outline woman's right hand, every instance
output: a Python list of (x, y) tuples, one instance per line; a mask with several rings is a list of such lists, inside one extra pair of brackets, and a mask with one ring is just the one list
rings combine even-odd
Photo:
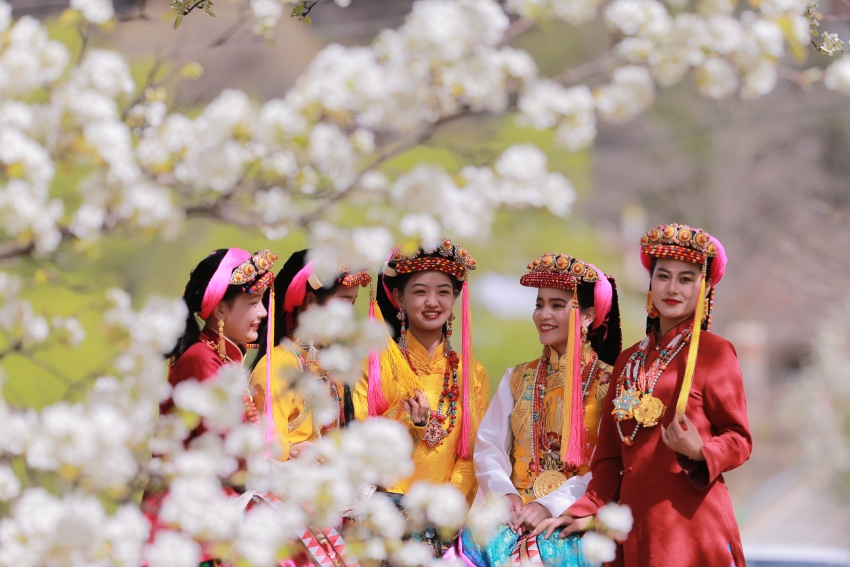
[(403, 400), (402, 404), (415, 426), (420, 427), (426, 425), (430, 412), (430, 406), (427, 396), (423, 391), (416, 390), (413, 397)]
[(544, 539), (549, 539), (556, 529), (562, 528), (559, 538), (566, 538), (569, 534), (587, 531), (592, 525), (594, 517), (590, 516), (581, 518), (574, 518), (568, 515), (564, 515), (544, 520), (538, 524), (532, 534), (535, 537), (545, 531)]
[(516, 533), (518, 533), (521, 526), (518, 518), (524, 507), (524, 503), (521, 497), (516, 494), (508, 494), (504, 496), (508, 499), (510, 517), (508, 523), (510, 529)]

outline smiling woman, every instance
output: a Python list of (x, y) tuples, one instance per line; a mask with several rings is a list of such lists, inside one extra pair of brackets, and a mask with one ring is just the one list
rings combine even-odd
[(547, 519), (562, 513), (582, 495), (591, 476), (588, 465), (596, 440), (602, 402), (608, 389), (611, 366), (622, 348), (618, 300), (614, 281), (591, 264), (564, 254), (547, 253), (532, 261), (519, 284), (538, 289), (533, 318), (543, 350), (542, 356), (508, 369), (481, 424), (476, 442), (474, 462), (478, 480), (485, 495), (506, 500), (510, 510), (510, 520), (483, 546), (475, 542), (468, 531), (463, 531), (459, 551), (477, 567), (523, 564), (523, 559), (538, 553), (545, 564), (572, 567), (587, 565), (582, 557), (580, 537), (576, 536), (567, 539), (539, 536)]
[[(257, 341), (259, 324), (268, 315), (261, 299), (274, 281), (272, 267), (278, 256), (265, 250), (253, 254), (237, 248), (215, 250), (200, 263), (191, 273), (182, 298), (188, 311), (184, 332), (169, 355), (170, 367), (168, 379), (172, 387), (189, 380), (206, 381), (215, 378), (223, 366), (241, 366), (247, 342)], [(150, 542), (155, 542), (158, 535), (169, 532), (172, 527), (160, 517), (160, 510), (168, 498), (168, 488), (152, 481), (146, 489), (142, 499), (142, 508), (151, 525)], [(188, 447), (207, 430), (201, 421), (184, 441)], [(170, 398), (160, 404), (160, 416), (166, 416), (175, 410), (174, 401)], [(217, 558), (212, 550), (203, 549), (202, 561), (212, 561)]]
[[(418, 244), (408, 249), (398, 248), (392, 252), (379, 277), (377, 300), (395, 338), (381, 355), (381, 373), (369, 376), (369, 413), (397, 419), (406, 423), (414, 443), (414, 474), (387, 490), (399, 504), (414, 482), (451, 483), (469, 503), (478, 489), (471, 459), (476, 427), (483, 416), (489, 399), (487, 374), (482, 365), (473, 360), (472, 353), (467, 275), (477, 265), (466, 250), (448, 240), (443, 240), (435, 248), (424, 248)], [(432, 528), (413, 535), (433, 546), (436, 555), (441, 555), (454, 534), (438, 534)], [(451, 342), (455, 302), (462, 295), (462, 350), (460, 357)]]

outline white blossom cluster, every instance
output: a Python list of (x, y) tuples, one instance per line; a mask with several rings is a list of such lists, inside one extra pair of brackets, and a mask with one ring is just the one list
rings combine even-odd
[[(688, 73), (692, 71), (699, 91), (710, 98), (723, 98), (737, 93), (744, 98), (758, 98), (771, 92), (776, 84), (778, 63), (786, 51), (786, 40), (793, 52), (808, 42), (808, 26), (803, 13), (804, 6), (798, 2), (761, 2), (759, 12), (747, 11), (735, 16), (736, 2), (705, 0), (698, 1), (696, 13), (684, 11), (672, 14), (667, 6), (655, 0), (614, 0), (605, 8), (605, 20), (610, 29), (621, 38), (614, 51), (627, 63), (646, 66), (659, 86), (668, 87), (678, 82)], [(790, 30), (787, 36), (782, 32), (784, 28)]]
[[(809, 27), (801, 0), (761, 0), (756, 11), (740, 11), (733, 0), (698, 0), (692, 12), (680, 2), (645, 0), (508, 0), (417, 1), (402, 27), (381, 32), (370, 46), (332, 45), (321, 51), (295, 85), (280, 98), (258, 102), (239, 90), (224, 90), (205, 106), (186, 113), (169, 108), (166, 90), (134, 83), (127, 61), (116, 52), (87, 46), (78, 60), (33, 17), (13, 19), (10, 4), (0, 0), (0, 225), (3, 258), (77, 257), (99, 240), (115, 233), (178, 235), (187, 216), (201, 215), (242, 226), (258, 227), (272, 240), (298, 228), (308, 232), (319, 277), (334, 272), (343, 260), (353, 268), (380, 264), (399, 235), (466, 239), (486, 236), (497, 210), (536, 207), (566, 217), (576, 195), (568, 179), (550, 170), (546, 154), (529, 143), (509, 147), (487, 164), (472, 164), (455, 171), (424, 164), (402, 172), (383, 166), (392, 157), (421, 143), (443, 124), (471, 115), (516, 113), (524, 125), (556, 131), (557, 139), (572, 151), (592, 146), (599, 119), (617, 123), (632, 119), (654, 103), (657, 88), (671, 86), (690, 73), (705, 96), (758, 98), (775, 88), (778, 61), (808, 41)], [(152, 567), (195, 566), (205, 548), (256, 565), (270, 565), (292, 550), (292, 541), (305, 526), (337, 524), (343, 509), (358, 514), (366, 534), (352, 548), (358, 557), (425, 564), (426, 549), (414, 542), (403, 543), (405, 521), (388, 498), (378, 495), (357, 507), (351, 504), (364, 485), (390, 485), (411, 472), (411, 440), (402, 425), (381, 419), (355, 424), (283, 464), (269, 459), (262, 429), (242, 422), (245, 375), (230, 369), (205, 382), (188, 381), (171, 390), (162, 359), (182, 333), (187, 314), (182, 300), (155, 298), (136, 309), (128, 292), (109, 290), (102, 329), (121, 352), (86, 392), (36, 411), (0, 402), (0, 566), (139, 565), (143, 556)], [(541, 77), (531, 54), (505, 44), (511, 21), (506, 10), (537, 22), (557, 17), (577, 26), (601, 15), (614, 40), (615, 64), (599, 85)], [(51, 313), (27, 299), (21, 279), (6, 270), (0, 273), (0, 329), (9, 351), (27, 353), (55, 343), (74, 348), (87, 340), (78, 315)], [(300, 334), (334, 345), (322, 349), (320, 364), (350, 384), (359, 377), (365, 353), (387, 341), (385, 329), (355, 319), (333, 302), (304, 314)], [(481, 541), (507, 516), (495, 503), (467, 519), (463, 500), (448, 487), (419, 485), (406, 498), (416, 520), (454, 531), (465, 522)], [(171, 526), (145, 548), (150, 526), (131, 498), (152, 479), (171, 487), (160, 518)], [(115, 13), (111, 0), (69, 0), (88, 33), (110, 24)], [(296, 3), (292, 0), (249, 0), (259, 33), (266, 34)], [(825, 87), (850, 95), (850, 60), (832, 62), (823, 75)], [(249, 509), (221, 492), (224, 484), (245, 484), (273, 503)], [(847, 368), (837, 357), (848, 337), (838, 333), (824, 337), (823, 368)], [(293, 382), (310, 396), (322, 421), (334, 408), (310, 379)], [(600, 512), (600, 521), (619, 534), (628, 531), (624, 512)], [(605, 561), (611, 546), (588, 533), (587, 557)], [(841, 38), (825, 33), (820, 51), (836, 53), (844, 49)], [(335, 205), (343, 202), (365, 216), (354, 224)], [(158, 404), (171, 397), (176, 410), (157, 420)], [(847, 432), (831, 430), (820, 437), (842, 439)]]

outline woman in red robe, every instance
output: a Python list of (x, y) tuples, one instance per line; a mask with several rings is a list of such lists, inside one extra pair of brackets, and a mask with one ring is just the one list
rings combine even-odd
[[(271, 269), (278, 256), (265, 250), (253, 254), (236, 248), (214, 250), (191, 273), (183, 295), (188, 312), (184, 333), (168, 356), (170, 364), (168, 379), (172, 387), (186, 380), (206, 381), (215, 377), (223, 366), (230, 365), (241, 366), (246, 343), (254, 343), (258, 337), (258, 327), (267, 314), (262, 301), (265, 292), (273, 283), (274, 275)], [(144, 493), (141, 506), (151, 525), (150, 543), (155, 540), (157, 533), (172, 528), (159, 517), (160, 510), (168, 494), (167, 488), (157, 481), (151, 481)], [(206, 430), (201, 423), (190, 432), (184, 443), (187, 447)], [(174, 411), (174, 401), (169, 398), (160, 404), (160, 415), (166, 415)], [(219, 561), (205, 550), (201, 558), (202, 564), (217, 565)], [(246, 409), (252, 414), (252, 405), (247, 398)], [(232, 495), (237, 493), (228, 486), (226, 491)]]
[(605, 503), (616, 500), (631, 507), (635, 524), (627, 539), (619, 545), (613, 566), (636, 567), (744, 567), (740, 536), (731, 501), (722, 473), (738, 467), (748, 459), (752, 448), (741, 372), (732, 343), (708, 331), (715, 285), (723, 278), (727, 259), (720, 243), (701, 229), (673, 224), (656, 227), (641, 238), (641, 260), (651, 275), (648, 303), (648, 337), (620, 354), (614, 369), (615, 381), (606, 397), (597, 445), (591, 463), (592, 479), (585, 494), (559, 518), (549, 520), (538, 529), (550, 532), (563, 525), (562, 535), (589, 529), (594, 515)]

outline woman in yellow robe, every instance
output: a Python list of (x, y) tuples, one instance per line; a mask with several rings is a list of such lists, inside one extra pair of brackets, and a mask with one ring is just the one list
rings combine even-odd
[[(407, 424), (414, 443), (414, 473), (386, 490), (398, 503), (414, 482), (452, 483), (471, 504), (478, 488), (472, 460), (476, 427), (485, 413), (489, 397), (489, 384), (486, 371), (472, 356), (468, 291), (466, 283), (468, 272), (475, 268), (475, 262), (464, 248), (443, 239), (437, 247), (425, 250), (420, 244), (408, 250), (397, 247), (383, 267), (377, 287), (377, 302), (387, 322), (393, 327), (395, 339), (380, 356), (380, 373), (371, 372), (367, 394), (369, 414), (397, 419)], [(452, 345), (454, 304), (462, 294), (462, 353), (458, 353)], [(427, 529), (416, 539), (424, 539), (441, 555), (445, 541)]]
[[(353, 395), (349, 386), (335, 380), (318, 365), (318, 346), (306, 337), (295, 337), (299, 316), (314, 305), (322, 305), (332, 299), (355, 303), (360, 287), (368, 285), (372, 279), (368, 273), (342, 271), (333, 282), (324, 285), (313, 272), (311, 264), (306, 261), (308, 249), (291, 254), (275, 281), (274, 345), (269, 370), (265, 355), (258, 361), (251, 375), (250, 387), (255, 406), (262, 413), (264, 406), (267, 382), (267, 371), (271, 370), (272, 411), (275, 431), (280, 446), (279, 461), (298, 457), (306, 447), (320, 439), (324, 432), (331, 429), (343, 427), (357, 417), (364, 417), (366, 412), (365, 398), (361, 404)], [(290, 379), (307, 370), (325, 384), (331, 397), (337, 401), (338, 409), (334, 418), (328, 422), (321, 422), (311, 408), (310, 400), (304, 392), (291, 387)]]
[(533, 533), (545, 519), (557, 516), (583, 495), (590, 477), (588, 464), (596, 442), (602, 402), (607, 392), (613, 363), (621, 350), (621, 336), (618, 303), (613, 282), (592, 265), (564, 254), (545, 254), (528, 265), (529, 272), (519, 280), (523, 286), (539, 288), (533, 317), (543, 349), (543, 356), (507, 370), (490, 407), (479, 428), (474, 457), (475, 467), (482, 490), (486, 496), (505, 498), (509, 504), (511, 515), (508, 525), (504, 526), (483, 546), (473, 541), (469, 533), (464, 532), (461, 539), (462, 552), (469, 563), (482, 567), (522, 564), (522, 557), (540, 556), (544, 564), (565, 567), (584, 567), (579, 538), (557, 538), (533, 537)]

